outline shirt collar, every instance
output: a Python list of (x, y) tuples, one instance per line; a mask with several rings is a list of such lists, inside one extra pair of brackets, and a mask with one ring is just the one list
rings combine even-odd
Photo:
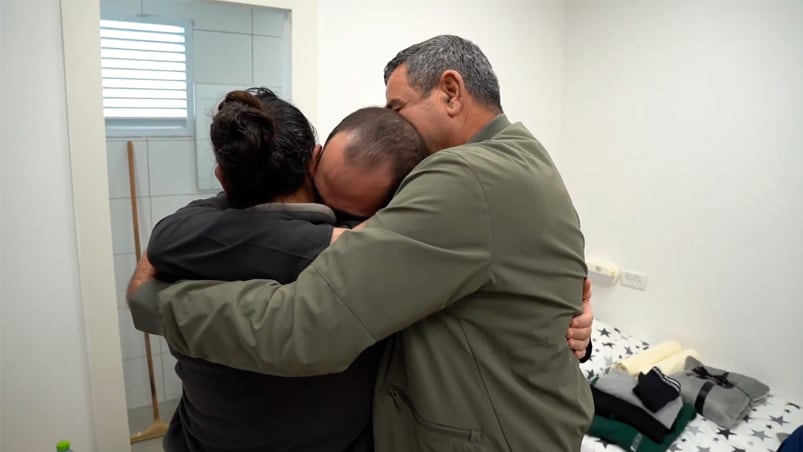
[(299, 216), (306, 220), (317, 222), (323, 222), (333, 224), (337, 221), (334, 212), (329, 207), (322, 204), (314, 203), (290, 203), (272, 202), (251, 206), (246, 210), (263, 211), (283, 212)]
[(496, 135), (511, 124), (505, 114), (500, 114), (488, 123), (478, 132), (468, 140), (468, 143), (475, 143), (487, 140)]

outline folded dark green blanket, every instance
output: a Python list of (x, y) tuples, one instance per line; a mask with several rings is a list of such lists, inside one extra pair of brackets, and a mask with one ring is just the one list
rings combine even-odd
[(665, 452), (670, 446), (681, 434), (688, 424), (696, 415), (694, 407), (689, 404), (684, 404), (672, 428), (661, 443), (655, 442), (631, 426), (622, 422), (611, 420), (601, 416), (594, 416), (592, 424), (588, 434), (602, 439), (610, 443), (615, 444), (630, 452)]

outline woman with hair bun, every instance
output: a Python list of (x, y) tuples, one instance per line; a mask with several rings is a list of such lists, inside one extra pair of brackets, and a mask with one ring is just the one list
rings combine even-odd
[[(331, 242), (335, 221), (334, 213), (323, 204), (316, 204), (309, 169), (317, 143), (313, 127), (299, 110), (266, 88), (229, 92), (219, 106), (209, 131), (217, 164), (215, 173), (226, 193), (214, 198), (195, 202), (163, 220), (155, 227), (148, 249), (148, 256), (161, 280), (171, 281), (186, 279), (240, 280), (262, 278), (291, 282)], [(380, 345), (365, 351), (344, 373), (304, 378), (287, 378), (244, 371), (173, 353), (177, 360), (176, 371), (182, 382), (183, 393), (164, 440), (166, 452), (282, 452), (299, 451), (322, 452), (368, 452), (372, 450), (371, 423), (372, 395), (381, 349)]]

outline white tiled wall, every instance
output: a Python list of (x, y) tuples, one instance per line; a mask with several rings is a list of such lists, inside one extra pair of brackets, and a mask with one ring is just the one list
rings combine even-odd
[[(134, 408), (151, 404), (143, 334), (134, 329), (124, 295), (127, 284), (136, 264), (132, 222), (127, 153), (127, 141), (132, 141), (134, 148), (134, 162), (141, 245), (144, 252), (152, 228), (162, 218), (195, 199), (212, 195), (220, 188), (210, 176), (213, 163), (208, 149), (198, 149), (196, 137), (137, 137), (111, 137), (107, 141), (110, 204), (118, 311), (128, 408)], [(268, 86), (284, 97), (289, 97), (289, 70), (274, 62), (286, 56), (288, 37), (285, 14), (279, 10), (196, 0), (145, 0), (142, 6), (146, 14), (153, 14), (159, 20), (178, 20), (191, 22), (193, 29), (191, 48), (193, 59), (192, 77), (198, 91), (206, 92), (220, 88)], [(178, 398), (181, 393), (181, 385), (173, 370), (175, 362), (162, 338), (151, 336), (157, 392), (160, 401)], [(135, 18), (140, 12), (140, 0), (101, 0), (101, 14), (103, 18), (118, 19)], [(211, 111), (210, 99), (197, 99), (196, 114)], [(198, 128), (197, 133), (209, 133), (207, 125)], [(209, 189), (199, 190), (199, 171), (202, 175), (200, 186)]]
[[(107, 152), (109, 175), (109, 186), (110, 198), (114, 199), (119, 198), (126, 198), (130, 197), (130, 191), (128, 173), (127, 148), (126, 140), (120, 140), (107, 142)], [(136, 189), (139, 196), (150, 196), (150, 187), (148, 173), (148, 155), (145, 139), (133, 139), (135, 168)]]
[[(144, 406), (151, 403), (147, 365), (145, 357), (124, 360), (123, 365), (125, 381), (126, 397), (129, 408)], [(153, 363), (158, 401), (168, 400), (165, 397), (163, 364), (160, 358), (162, 354), (155, 354)]]
[[(197, 186), (195, 166), (195, 143), (193, 138), (159, 139), (148, 138), (148, 168), (150, 183), (150, 193), (152, 197), (175, 195), (193, 194), (197, 193)], [(154, 216), (158, 219), (162, 216)]]
[[(127, 253), (134, 254), (135, 250), (132, 207), (131, 198), (114, 198), (110, 199), (111, 220), (113, 244), (113, 251), (115, 255), (120, 254)], [(140, 237), (140, 242), (144, 248), (147, 242), (152, 225), (151, 218), (149, 197), (137, 197), (138, 222)]]
[[(281, 65), (275, 64), (275, 60), (279, 59), (278, 55), (281, 55), (284, 48), (284, 43), (281, 37), (263, 36), (254, 36), (253, 45), (254, 81), (257, 84), (267, 86), (283, 86), (283, 79), (284, 69)], [(277, 58), (265, 58), (266, 55), (277, 55)]]
[[(117, 300), (127, 402), (130, 409), (150, 404), (150, 394), (143, 333), (134, 329), (130, 312), (125, 301), (125, 290), (136, 263), (133, 233), (126, 144), (128, 140), (124, 138), (107, 139), (110, 202)], [(135, 147), (135, 174), (142, 250), (146, 249), (151, 229), (160, 219), (172, 213), (192, 200), (213, 195), (214, 191), (201, 192), (196, 187), (194, 138), (188, 137), (171, 139), (162, 137), (132, 140)], [(181, 393), (181, 385), (173, 370), (174, 360), (162, 338), (151, 336), (151, 344), (157, 393), (161, 401), (177, 398)]]
[(252, 81), (252, 57), (249, 51), (252, 46), (252, 35), (202, 31), (196, 30), (193, 35), (194, 52), (200, 55), (209, 54), (226, 56), (219, 59), (209, 59), (199, 58), (195, 60), (194, 73), (194, 78), (197, 83), (217, 83), (239, 85), (250, 85)]

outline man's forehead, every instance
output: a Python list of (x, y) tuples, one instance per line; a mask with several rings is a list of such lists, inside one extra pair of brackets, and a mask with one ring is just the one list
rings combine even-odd
[(371, 215), (377, 210), (382, 207), (382, 203), (390, 190), (391, 178), (388, 165), (382, 165), (369, 170), (356, 164), (343, 161), (342, 164), (329, 166), (326, 170), (322, 171), (321, 178), (325, 185), (325, 192), (320, 190), (325, 202), (333, 209), (359, 217), (366, 217)]

